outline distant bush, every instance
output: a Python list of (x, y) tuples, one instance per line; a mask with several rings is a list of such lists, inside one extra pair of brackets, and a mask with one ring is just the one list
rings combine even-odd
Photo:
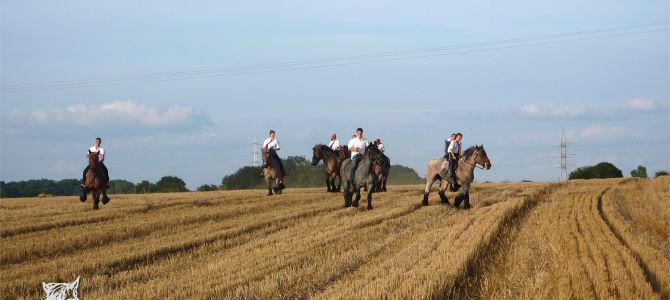
[(622, 178), (623, 174), (621, 170), (617, 168), (612, 164), (608, 162), (602, 162), (594, 166), (588, 166), (579, 168), (571, 172), (568, 179), (583, 179), (606, 178)]
[(637, 168), (637, 169), (630, 171), (631, 177), (648, 178), (647, 173), (646, 167), (640, 165)]
[(670, 175), (668, 172), (669, 171), (661, 170), (660, 170), (655, 173), (655, 178), (659, 177), (660, 176), (666, 176)]
[(217, 186), (212, 184), (213, 185), (204, 184), (197, 188), (197, 191), (214, 191), (218, 190), (218, 188)]

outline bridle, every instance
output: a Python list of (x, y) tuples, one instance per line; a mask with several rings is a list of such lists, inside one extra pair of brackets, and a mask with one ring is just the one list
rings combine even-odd
[(473, 165), (473, 166), (482, 170), (487, 170), (487, 169), (478, 165), (477, 166), (476, 159), (478, 155), (479, 157), (480, 153), (480, 149), (479, 151), (478, 149), (474, 151), (477, 152), (473, 155), (475, 155), (475, 163), (471, 163), (466, 160), (465, 161), (465, 157), (460, 157), (459, 160), (469, 165)]

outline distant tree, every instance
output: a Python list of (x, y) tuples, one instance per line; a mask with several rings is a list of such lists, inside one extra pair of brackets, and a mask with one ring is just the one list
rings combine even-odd
[(222, 180), (221, 188), (225, 190), (246, 189), (250, 189), (263, 188), (263, 179), (258, 176), (261, 174), (261, 167), (246, 166), (239, 169), (234, 173), (230, 175), (225, 176)]
[(660, 170), (655, 173), (655, 178), (659, 177), (660, 176), (666, 176), (670, 175), (668, 172), (669, 171), (661, 170)]
[(284, 181), (286, 186), (291, 187), (317, 187), (325, 185), (323, 169), (321, 165), (313, 166), (311, 165), (311, 161), (301, 156), (289, 156), (284, 161), (287, 176)]
[(153, 193), (157, 191), (157, 188), (155, 184), (150, 182), (146, 180), (144, 180), (136, 185), (135, 188), (135, 192), (139, 194)]
[(129, 194), (136, 193), (135, 186), (135, 184), (131, 182), (124, 180), (118, 179), (116, 180), (111, 180), (110, 183), (110, 187), (108, 190), (109, 193), (114, 194)]
[(648, 178), (647, 173), (646, 167), (639, 165), (637, 168), (637, 169), (631, 171), (630, 173), (632, 177), (647, 178)]
[(605, 178), (619, 178), (623, 177), (622, 171), (617, 168), (612, 164), (607, 162), (602, 162), (594, 166), (588, 166), (579, 168), (571, 172), (568, 179), (582, 179)]
[(163, 176), (156, 184), (157, 192), (187, 192), (188, 190), (184, 181), (178, 177), (172, 176)]
[(218, 190), (218, 188), (217, 186), (212, 184), (213, 185), (204, 184), (197, 188), (197, 191), (214, 191)]

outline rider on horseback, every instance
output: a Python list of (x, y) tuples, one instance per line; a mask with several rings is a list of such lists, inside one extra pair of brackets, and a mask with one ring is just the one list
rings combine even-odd
[(363, 160), (367, 144), (367, 141), (363, 139), (363, 128), (357, 128), (356, 135), (348, 142), (348, 147), (351, 152), (351, 156), (352, 166), (350, 170), (349, 180), (353, 186), (355, 181), (354, 179), (356, 169), (360, 161)]
[(385, 150), (385, 146), (384, 145), (381, 141), (380, 138), (376, 138), (374, 142), (374, 146), (375, 144), (381, 153), (382, 151), (382, 156), (384, 160), (384, 163), (386, 167), (390, 167), (390, 159), (384, 154)]
[[(276, 151), (280, 150), (279, 144), (276, 138), (275, 137), (275, 131), (270, 129), (269, 136), (263, 143), (263, 148), (266, 151), (272, 148), (272, 149), (276, 150), (273, 153), (273, 158), (277, 159), (279, 163), (280, 169), (282, 176), (286, 176), (284, 168), (282, 161), (277, 154)], [(268, 162), (264, 160), (262, 167), (262, 168), (266, 168), (268, 166)]]
[(328, 145), (330, 149), (331, 149), (334, 151), (339, 151), (340, 145), (339, 141), (335, 133), (333, 133), (332, 132), (330, 141)]
[(445, 153), (443, 157), (448, 160), (449, 160), (449, 157), (448, 148), (452, 140), (453, 141), (455, 139), (456, 133), (452, 133), (450, 137), (446, 140), (445, 141), (445, 150), (444, 148)]
[(449, 146), (447, 150), (448, 152), (449, 168), (451, 181), (455, 183), (456, 181), (456, 170), (459, 159), (462, 153), (461, 145), (462, 135), (461, 133), (455, 133), (452, 138)]
[[(104, 150), (101, 146), (101, 138), (97, 137), (95, 141), (95, 145), (89, 148), (88, 151), (90, 153), (97, 153), (98, 157), (98, 162), (103, 172), (104, 177), (108, 185), (109, 180), (108, 171), (105, 165), (104, 166), (105, 152)], [(86, 179), (86, 174), (89, 168), (89, 165), (87, 165), (83, 172), (83, 176), (82, 183), (79, 188), (83, 191), (85, 179)]]

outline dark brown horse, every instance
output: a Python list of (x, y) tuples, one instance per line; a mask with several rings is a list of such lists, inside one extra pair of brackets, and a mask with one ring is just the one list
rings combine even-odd
[(375, 174), (377, 182), (376, 183), (374, 192), (383, 192), (387, 191), (386, 184), (390, 170), (390, 161), (387, 156), (382, 154), (383, 158), (382, 162), (373, 164), (373, 171)]
[(346, 159), (350, 158), (351, 154), (351, 153), (347, 146), (340, 146), (337, 152), (338, 152), (338, 160), (340, 164)]
[(274, 191), (274, 194), (281, 194), (285, 187), (283, 183), (283, 175), (281, 171), (280, 166), (281, 162), (275, 158), (276, 154), (275, 150), (272, 148), (268, 149), (263, 149), (263, 160), (267, 165), (263, 170), (264, 178), (267, 186), (268, 192), (267, 196), (272, 196)]
[(106, 193), (106, 189), (108, 188), (108, 181), (106, 180), (98, 160), (98, 153), (93, 153), (89, 151), (88, 157), (89, 165), (85, 178), (84, 186), (82, 195), (80, 197), (80, 201), (85, 202), (87, 198), (87, 195), (90, 191), (94, 200), (93, 209), (98, 209), (101, 193), (103, 197), (101, 202), (106, 205), (110, 200)]
[[(459, 158), (456, 173), (456, 186), (461, 185), (463, 189), (463, 193), (455, 199), (454, 207), (459, 207), (461, 202), (465, 199), (464, 206), (465, 209), (470, 208), (469, 195), (469, 189), (470, 185), (474, 180), (474, 170), (477, 165), (480, 165), (487, 170), (491, 168), (491, 164), (483, 145), (481, 146), (473, 146), (464, 151), (462, 157)], [(440, 180), (439, 193), (442, 203), (449, 204), (445, 191), (449, 183), (447, 169), (448, 171), (448, 162), (445, 158), (441, 157), (432, 159), (427, 166), (426, 181), (427, 179), (422, 205), (428, 205), (428, 197), (434, 180)]]
[[(313, 147), (313, 152), (312, 165), (315, 166), (321, 161), (323, 161), (323, 167), (327, 188), (327, 192), (339, 192), (341, 187), (341, 181), (339, 169), (340, 169), (340, 162), (338, 158), (339, 153), (337, 153), (326, 145), (320, 144)], [(335, 184), (336, 180), (337, 180), (338, 185)]]

